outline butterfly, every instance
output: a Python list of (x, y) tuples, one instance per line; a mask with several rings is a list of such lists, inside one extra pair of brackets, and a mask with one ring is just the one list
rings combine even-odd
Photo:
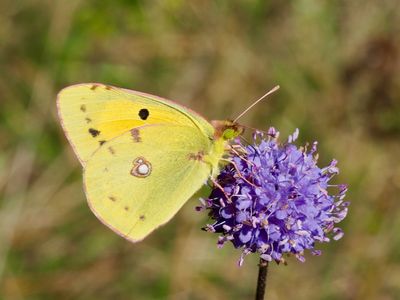
[(84, 188), (90, 209), (101, 222), (123, 237), (133, 242), (140, 241), (157, 228), (169, 221), (193, 194), (201, 188), (208, 180), (216, 177), (221, 167), (229, 156), (229, 143), (243, 132), (243, 127), (232, 121), (215, 121), (209, 122), (198, 114), (181, 105), (159, 97), (131, 90), (95, 83), (85, 83), (67, 87), (60, 91), (57, 98), (58, 115), (66, 135), (83, 168)]

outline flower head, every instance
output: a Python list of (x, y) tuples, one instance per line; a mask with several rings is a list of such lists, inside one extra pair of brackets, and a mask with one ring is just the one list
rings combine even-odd
[[(332, 160), (329, 166), (322, 168), (317, 166), (316, 142), (308, 149), (304, 147), (298, 147), (293, 144), (299, 134), (297, 129), (283, 145), (278, 142), (279, 133), (274, 128), (270, 128), (267, 135), (256, 131), (253, 137), (253, 145), (245, 145), (239, 141), (236, 149), (239, 149), (232, 159), (233, 163), (225, 167), (217, 178), (218, 185), (214, 187), (208, 199), (202, 201), (202, 208), (207, 210), (214, 222), (204, 227), (207, 231), (221, 234), (217, 245), (222, 246), (228, 241), (232, 242), (234, 247), (244, 249), (239, 264), (242, 264), (244, 256), (252, 252), (258, 252), (263, 260), (280, 262), (284, 261), (283, 254), (293, 254), (301, 261), (305, 260), (303, 255), (305, 249), (310, 249), (314, 255), (320, 255), (320, 251), (315, 249), (315, 242), (329, 242), (331, 237), (336, 241), (343, 236), (342, 230), (335, 225), (346, 217), (348, 202), (342, 201), (348, 188), (344, 185), (332, 185), (328, 182), (339, 172), (336, 160)], [(330, 193), (332, 188), (338, 191), (334, 194)]]

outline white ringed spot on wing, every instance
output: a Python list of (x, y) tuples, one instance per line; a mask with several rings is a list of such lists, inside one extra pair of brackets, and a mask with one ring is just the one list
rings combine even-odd
[(136, 177), (143, 178), (144, 178), (150, 175), (152, 170), (152, 166), (150, 162), (143, 157), (137, 157), (133, 162), (133, 166), (130, 172), (131, 175)]

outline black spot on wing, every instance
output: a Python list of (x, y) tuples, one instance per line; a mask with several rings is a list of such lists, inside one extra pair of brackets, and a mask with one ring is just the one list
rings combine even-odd
[(140, 132), (139, 129), (135, 128), (130, 130), (131, 134), (132, 137), (134, 142), (138, 143), (141, 142)]
[(101, 147), (105, 142), (106, 144), (106, 141), (104, 140), (100, 140), (99, 143)]
[(100, 133), (100, 131), (93, 128), (91, 128), (88, 130), (89, 132), (92, 136), (93, 137), (97, 137)]
[(146, 217), (144, 216), (146, 215), (142, 215), (139, 217), (141, 221), (144, 221)]
[(86, 105), (84, 104), (83, 103), (80, 107), (80, 109), (82, 112), (86, 112)]
[(196, 160), (201, 161), (203, 159), (204, 155), (204, 151), (200, 151), (197, 153), (189, 153), (189, 157), (188, 155), (189, 160)]
[(92, 85), (90, 89), (94, 91), (99, 85), (95, 84), (93, 85)]
[(85, 119), (87, 123), (91, 123), (93, 121), (91, 119), (87, 117), (86, 119), (85, 117)]
[(108, 199), (114, 202), (116, 201), (116, 198), (113, 196), (108, 196)]
[(138, 114), (139, 116), (142, 120), (146, 120), (148, 118), (149, 114), (149, 113), (148, 109), (144, 108), (140, 110)]
[(109, 147), (108, 148), (109, 152), (113, 155), (115, 155), (115, 151), (111, 146)]

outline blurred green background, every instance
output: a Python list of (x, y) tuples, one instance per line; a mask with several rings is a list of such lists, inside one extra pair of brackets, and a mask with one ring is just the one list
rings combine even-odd
[(193, 212), (198, 200), (190, 200), (173, 220), (140, 243), (132, 244), (119, 237), (100, 223), (89, 210), (82, 189), (81, 168), (62, 132), (56, 113), (55, 101), (57, 92), (67, 85), (82, 82), (100, 82), (142, 91), (177, 100), (211, 119), (223, 119), (235, 116), (274, 85), (281, 84), (281, 90), (242, 119), (243, 124), (262, 129), (275, 125), (284, 138), (298, 126), (301, 143), (319, 141), (321, 166), (334, 157), (339, 160), (340, 174), (336, 181), (350, 184), (347, 200), (352, 202), (347, 219), (341, 224), (346, 234), (342, 240), (321, 246), (322, 257), (307, 256), (307, 262), (303, 264), (292, 258), (287, 266), (271, 266), (268, 282), (268, 299), (400, 299), (400, 142), (400, 2), (383, 0), (324, 1), (320, 0), (162, 1), (0, 0), (0, 299), (253, 299), (258, 259), (249, 255), (242, 268), (236, 267), (240, 252), (227, 244), (223, 249), (216, 249), (216, 236), (199, 230), (207, 221), (206, 215)]

